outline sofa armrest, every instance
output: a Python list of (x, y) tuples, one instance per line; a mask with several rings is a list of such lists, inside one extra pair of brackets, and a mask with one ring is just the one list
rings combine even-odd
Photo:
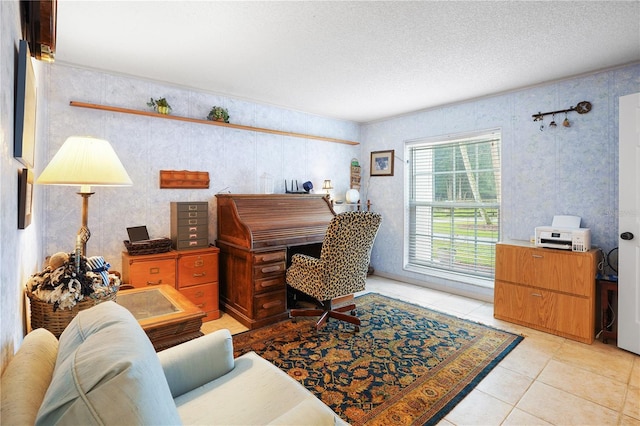
[(157, 352), (173, 398), (177, 397), (224, 375), (233, 369), (234, 365), (232, 337), (229, 330), (224, 329), (164, 350)]
[(1, 377), (2, 386), (0, 410), (0, 417), (2, 424), (13, 425), (31, 425), (35, 423), (38, 411), (51, 381), (56, 361), (58, 346), (58, 340), (52, 333), (43, 328), (39, 328), (26, 335), (18, 351), (4, 370)]

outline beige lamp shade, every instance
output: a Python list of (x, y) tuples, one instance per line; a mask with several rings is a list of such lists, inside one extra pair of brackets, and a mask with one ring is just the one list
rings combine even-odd
[[(66, 140), (36, 181), (37, 184), (79, 186), (86, 187), (93, 186), (132, 186), (132, 181), (109, 142), (105, 140), (92, 137), (81, 136), (71, 136)], [(85, 188), (80, 191), (85, 193)], [(87, 187), (86, 192), (90, 191)]]

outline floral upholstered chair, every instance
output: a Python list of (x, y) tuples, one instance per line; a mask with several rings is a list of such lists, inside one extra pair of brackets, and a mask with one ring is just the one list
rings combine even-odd
[(332, 307), (332, 300), (364, 290), (371, 252), (382, 218), (377, 212), (343, 212), (335, 216), (330, 223), (324, 238), (319, 259), (303, 254), (295, 254), (292, 258), (292, 262), (286, 273), (286, 281), (293, 288), (316, 299), (320, 307), (312, 309), (292, 309), (289, 315), (293, 318), (300, 316), (321, 316), (315, 325), (318, 330), (330, 317), (354, 324), (356, 331), (359, 331), (360, 319), (355, 316), (355, 304), (351, 303), (345, 306)]

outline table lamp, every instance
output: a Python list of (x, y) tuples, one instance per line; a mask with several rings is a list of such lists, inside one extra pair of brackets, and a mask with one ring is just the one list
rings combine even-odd
[(324, 181), (322, 189), (325, 190), (326, 190), (326, 193), (329, 197), (330, 193), (330, 190), (334, 188), (333, 187), (331, 182), (332, 181), (328, 179)]
[(66, 140), (36, 181), (36, 184), (75, 186), (80, 186), (79, 195), (83, 198), (82, 211), (82, 225), (77, 235), (76, 246), (81, 243), (82, 249), (82, 255), (86, 256), (86, 244), (91, 235), (87, 225), (88, 221), (88, 199), (92, 195), (91, 186), (132, 186), (132, 181), (109, 142), (105, 140), (86, 136), (71, 136)]

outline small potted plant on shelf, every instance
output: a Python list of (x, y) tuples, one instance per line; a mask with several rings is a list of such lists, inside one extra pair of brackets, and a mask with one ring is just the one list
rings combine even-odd
[(160, 97), (162, 98), (156, 99), (150, 98), (150, 101), (146, 103), (150, 107), (151, 107), (160, 114), (169, 114), (172, 109), (165, 97)]
[(229, 115), (227, 109), (217, 106), (213, 106), (209, 113), (207, 117), (208, 120), (214, 121), (218, 121), (222, 122), (229, 123)]

